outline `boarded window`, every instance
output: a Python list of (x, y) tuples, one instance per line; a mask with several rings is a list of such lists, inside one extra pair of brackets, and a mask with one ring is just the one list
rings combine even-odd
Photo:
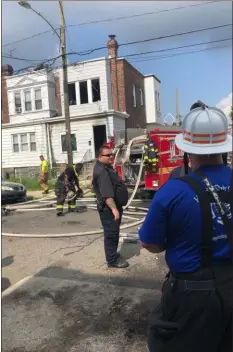
[(69, 101), (69, 105), (76, 105), (76, 90), (75, 83), (72, 83), (68, 84), (68, 91)]
[(93, 79), (92, 81), (91, 79), (92, 89), (92, 101), (95, 102), (99, 101), (101, 100), (100, 87), (100, 83), (99, 79)]
[(84, 82), (79, 82), (80, 94), (80, 103), (83, 104), (87, 104), (88, 102), (88, 94), (87, 81), (82, 81)]
[(42, 108), (42, 102), (41, 89), (36, 89), (35, 92), (35, 106), (36, 110), (41, 110)]
[[(76, 136), (75, 134), (71, 134), (71, 141), (72, 151), (77, 151), (77, 147)], [(66, 141), (66, 135), (62, 135), (61, 138), (62, 153), (63, 152), (67, 152)]]

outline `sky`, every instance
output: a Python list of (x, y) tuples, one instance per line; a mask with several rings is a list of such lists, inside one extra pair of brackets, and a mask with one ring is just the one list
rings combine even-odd
[[(86, 50), (105, 46), (108, 39), (108, 34), (116, 34), (119, 44), (151, 38), (156, 38), (211, 27), (232, 24), (232, 1), (219, 1), (207, 3), (206, 1), (63, 1), (67, 30), (67, 52), (81, 52)], [(175, 116), (176, 108), (176, 100), (175, 89), (179, 89), (179, 110), (181, 115), (186, 115), (192, 103), (200, 99), (210, 106), (216, 106), (226, 111), (232, 103), (232, 40), (226, 41), (174, 50), (141, 55), (128, 58), (129, 62), (144, 74), (155, 74), (161, 81), (162, 112), (165, 117), (169, 113)], [(59, 54), (59, 41), (55, 34), (51, 32), (9, 45), (6, 44), (49, 30), (48, 24), (33, 12), (18, 5), (17, 1), (2, 0), (2, 55), (8, 55), (29, 60), (45, 60)], [(169, 49), (175, 47), (232, 38), (232, 25), (228, 27), (205, 31), (174, 37), (123, 46), (119, 48), (119, 56), (123, 57), (130, 54)], [(33, 8), (47, 18), (54, 27), (59, 28), (59, 10), (57, 1), (33, 1), (29, 1)], [(107, 48), (85, 55), (75, 55), (69, 56), (69, 63), (107, 56)], [(2, 64), (10, 64), (16, 70), (27, 66), (33, 62), (16, 60), (2, 57)], [(118, 17), (127, 17), (140, 14), (141, 16), (115, 20)], [(83, 24), (88, 22), (105, 20), (109, 20), (104, 22)], [(183, 7), (178, 10), (173, 8)]]

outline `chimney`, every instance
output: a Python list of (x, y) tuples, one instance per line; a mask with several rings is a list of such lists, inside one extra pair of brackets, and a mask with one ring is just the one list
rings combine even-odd
[(2, 112), (1, 110), (2, 117), (1, 119), (2, 123), (9, 123), (9, 115), (8, 100), (7, 87), (6, 80), (6, 76), (8, 76), (12, 75), (14, 71), (12, 66), (8, 65), (4, 65), (6, 66), (2, 66), (1, 70), (2, 72), (1, 80), (2, 88), (1, 96), (2, 108)]
[(116, 58), (118, 55), (118, 48), (119, 46), (117, 40), (115, 38), (117, 37), (114, 35), (109, 35), (109, 39), (110, 38), (107, 43), (108, 53), (109, 57), (114, 58)]
[(2, 70), (2, 75), (6, 75), (8, 76), (12, 75), (14, 71), (12, 66), (7, 64), (8, 65), (2, 66), (1, 72)]

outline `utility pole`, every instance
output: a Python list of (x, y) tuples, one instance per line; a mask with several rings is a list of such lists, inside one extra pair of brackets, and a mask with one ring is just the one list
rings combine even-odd
[(178, 92), (178, 88), (176, 88), (176, 124), (178, 128), (180, 126), (180, 122), (179, 107), (179, 99)]
[(68, 86), (67, 64), (66, 47), (65, 23), (65, 21), (62, 0), (59, 0), (60, 25), (61, 27), (60, 37), (61, 41), (62, 66), (63, 76), (63, 81), (64, 103), (65, 122), (66, 130), (66, 143), (67, 153), (68, 165), (71, 166), (73, 165), (73, 157), (71, 139), (70, 117), (69, 105)]

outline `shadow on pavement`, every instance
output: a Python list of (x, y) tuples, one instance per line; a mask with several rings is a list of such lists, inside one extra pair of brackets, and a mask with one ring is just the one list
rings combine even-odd
[(158, 303), (160, 296), (161, 278), (139, 278), (115, 276), (108, 271), (106, 275), (84, 273), (78, 270), (53, 266), (41, 270), (32, 280), (10, 295), (3, 298), (2, 317), (2, 352), (9, 352), (102, 352), (145, 352), (146, 348), (148, 316)]
[[(10, 265), (14, 262), (14, 256), (8, 256), (6, 257), (1, 260), (1, 264), (2, 268)], [(11, 286), (11, 283), (9, 279), (4, 277), (2, 277), (1, 280), (1, 292), (5, 291), (7, 288)]]

